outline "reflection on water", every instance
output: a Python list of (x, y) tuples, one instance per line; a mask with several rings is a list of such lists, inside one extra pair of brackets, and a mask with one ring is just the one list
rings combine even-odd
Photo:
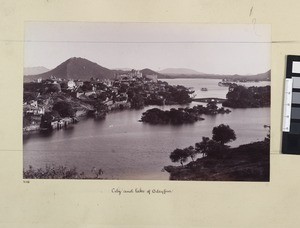
[[(142, 113), (153, 106), (138, 110), (128, 110), (110, 113), (104, 121), (96, 121), (93, 119), (86, 119), (66, 130), (61, 130), (45, 134), (32, 134), (24, 135), (24, 167), (25, 169), (30, 165), (37, 168), (43, 167), (47, 164), (64, 165), (71, 167), (75, 166), (78, 170), (87, 173), (91, 171), (92, 167), (101, 168), (104, 172), (103, 177), (111, 179), (154, 179), (159, 180), (168, 179), (168, 173), (161, 171), (164, 166), (172, 164), (168, 156), (174, 149), (186, 147), (200, 141), (203, 136), (207, 136), (211, 137), (212, 128), (222, 123), (227, 124), (236, 132), (237, 140), (231, 143), (231, 147), (254, 141), (262, 140), (267, 134), (267, 130), (263, 126), (269, 123), (270, 108), (242, 109), (233, 109), (230, 114), (221, 114), (214, 116), (202, 116), (206, 119), (192, 124), (177, 126), (155, 126), (139, 122)], [(180, 106), (166, 106), (162, 109), (167, 109)], [(208, 96), (213, 96), (213, 92), (207, 91)], [(197, 104), (193, 102), (190, 106)]]

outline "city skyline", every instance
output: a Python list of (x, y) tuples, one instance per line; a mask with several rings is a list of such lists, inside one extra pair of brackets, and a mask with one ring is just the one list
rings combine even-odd
[(216, 25), (152, 23), (79, 23), (31, 22), (26, 24), (24, 50), (24, 67), (34, 67), (41, 66), (52, 69), (73, 56), (85, 58), (109, 69), (122, 68), (142, 69), (147, 68), (158, 71), (168, 68), (185, 68), (211, 74), (234, 74), (249, 75), (262, 73), (270, 70), (270, 53), (271, 49), (270, 36), (270, 27), (266, 25)]

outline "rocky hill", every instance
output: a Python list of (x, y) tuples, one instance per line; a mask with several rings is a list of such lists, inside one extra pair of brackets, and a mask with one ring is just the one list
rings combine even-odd
[(41, 74), (31, 75), (25, 77), (24, 80), (27, 81), (31, 81), (38, 78), (46, 79), (52, 77), (50, 76), (54, 76), (58, 78), (67, 79), (75, 79), (90, 80), (90, 78), (110, 79), (114, 78), (115, 74), (115, 71), (109, 69), (101, 66), (96, 63), (95, 63), (83, 58), (78, 58), (74, 57), (69, 59), (62, 63), (52, 70), (49, 71)]

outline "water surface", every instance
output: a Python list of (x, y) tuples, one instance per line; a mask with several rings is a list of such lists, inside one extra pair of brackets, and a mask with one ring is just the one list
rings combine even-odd
[[(145, 180), (149, 179), (160, 180), (165, 180), (169, 178), (168, 173), (161, 171), (165, 165), (173, 164), (169, 158), (170, 152), (177, 148), (183, 148), (192, 145), (200, 141), (203, 136), (211, 137), (212, 128), (221, 124), (227, 124), (236, 131), (237, 140), (231, 143), (230, 146), (235, 146), (264, 139), (267, 134), (267, 130), (264, 125), (269, 124), (270, 108), (236, 109), (232, 109), (231, 114), (221, 114), (214, 116), (209, 116), (203, 115), (205, 121), (199, 121), (193, 124), (189, 124), (178, 126), (155, 126), (139, 122), (142, 113), (148, 109), (157, 106), (150, 106), (140, 110), (129, 110), (113, 112), (107, 115), (106, 119), (102, 121), (96, 121), (93, 119), (87, 119), (83, 120), (69, 129), (56, 131), (49, 135), (36, 134), (24, 135), (24, 167), (26, 170), (30, 164), (36, 168), (44, 168), (46, 164), (65, 165), (69, 167), (77, 167), (78, 171), (83, 171), (88, 175), (93, 167), (97, 169), (101, 168), (104, 172), (103, 177), (110, 179), (138, 179)], [(208, 79), (170, 79), (169, 82), (180, 84), (187, 86), (193, 85), (197, 93), (197, 97), (222, 97), (227, 91), (228, 87), (215, 87), (220, 80)], [(200, 91), (203, 85), (208, 88), (207, 92)], [(176, 106), (159, 107), (166, 110)], [(194, 102), (188, 106), (192, 106), (199, 103)]]

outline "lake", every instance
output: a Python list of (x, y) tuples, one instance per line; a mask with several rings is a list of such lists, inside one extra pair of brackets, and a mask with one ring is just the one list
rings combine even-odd
[[(219, 79), (195, 79), (193, 78), (189, 79), (163, 79), (163, 81), (165, 81), (172, 85), (183, 85), (194, 89), (196, 96), (195, 98), (204, 98), (208, 97), (225, 98), (228, 91), (228, 87), (224, 87), (218, 86), (218, 83), (222, 81)], [(270, 85), (270, 81), (263, 81), (259, 82), (251, 82), (237, 83), (235, 84), (242, 85), (247, 87), (256, 86), (263, 86)], [(208, 91), (201, 91), (201, 88), (207, 88)]]
[[(54, 131), (49, 135), (45, 135), (37, 133), (23, 136), (24, 162), (24, 169), (28, 169), (30, 164), (35, 168), (43, 168), (47, 165), (64, 165), (71, 168), (76, 167), (79, 172), (83, 171), (89, 175), (93, 167), (97, 169), (101, 168), (104, 172), (102, 178), (113, 179), (150, 180), (167, 180), (170, 175), (166, 172), (162, 172), (163, 166), (174, 164), (170, 161), (169, 156), (172, 151), (177, 148), (183, 148), (192, 145), (201, 140), (203, 136), (211, 137), (212, 128), (221, 124), (227, 124), (236, 132), (237, 140), (229, 144), (234, 147), (242, 144), (263, 140), (269, 131), (263, 126), (270, 123), (270, 108), (234, 109), (228, 114), (220, 114), (213, 116), (202, 115), (205, 120), (194, 123), (178, 126), (155, 126), (139, 122), (142, 113), (149, 109), (158, 106), (149, 106), (139, 110), (128, 110), (112, 112), (108, 114), (105, 120), (99, 121), (90, 118), (84, 119), (77, 124), (65, 130)], [(228, 88), (226, 87), (220, 87), (216, 84), (221, 80), (209, 79), (168, 79), (167, 82), (171, 84), (179, 84), (189, 87), (194, 87), (195, 92), (197, 93), (196, 97), (214, 97), (225, 98)], [(179, 107), (179, 105), (159, 107), (165, 110)], [(208, 91), (201, 91), (201, 87), (206, 87)], [(255, 83), (255, 85), (260, 86), (265, 82)], [(189, 106), (193, 106), (200, 103), (193, 102)]]

